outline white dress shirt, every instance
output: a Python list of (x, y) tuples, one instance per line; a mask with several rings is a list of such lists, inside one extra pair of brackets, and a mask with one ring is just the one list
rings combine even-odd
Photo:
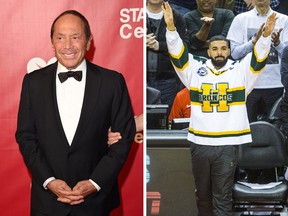
[[(56, 77), (56, 93), (58, 108), (63, 128), (68, 142), (70, 146), (71, 146), (80, 118), (84, 95), (86, 80), (86, 61), (84, 60), (77, 68), (71, 71), (82, 71), (82, 80), (78, 81), (72, 77), (68, 78), (65, 82), (61, 83), (57, 75), (61, 72), (66, 72), (69, 70), (58, 62)], [(54, 177), (50, 177), (43, 184), (44, 188), (46, 188), (47, 184), (51, 181), (55, 179)], [(101, 189), (95, 182), (89, 179), (92, 184), (96, 187), (98, 191)]]
[(61, 120), (62, 125), (69, 145), (71, 145), (77, 128), (80, 117), (83, 102), (84, 94), (86, 79), (86, 61), (83, 61), (74, 71), (82, 70), (82, 80), (78, 81), (72, 77), (68, 78), (65, 82), (61, 83), (57, 75), (61, 72), (67, 72), (68, 70), (58, 62), (56, 80), (56, 91), (58, 108)]

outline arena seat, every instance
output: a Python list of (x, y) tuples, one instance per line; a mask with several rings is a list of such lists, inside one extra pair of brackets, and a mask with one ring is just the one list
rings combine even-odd
[[(249, 179), (241, 180), (242, 182), (236, 180), (233, 189), (233, 216), (248, 215), (266, 215), (265, 212), (269, 215), (287, 215), (287, 184), (284, 178), (284, 173), (283, 168), (287, 163), (286, 139), (282, 132), (274, 125), (268, 122), (262, 121), (258, 121), (250, 124), (252, 137), (252, 143), (241, 145), (239, 147), (239, 155), (238, 168), (242, 170), (262, 170), (269, 169), (273, 170), (274, 176), (272, 182), (278, 182), (278, 185), (267, 189), (253, 189), (243, 184), (249, 182)], [(259, 186), (265, 186), (260, 184)]]

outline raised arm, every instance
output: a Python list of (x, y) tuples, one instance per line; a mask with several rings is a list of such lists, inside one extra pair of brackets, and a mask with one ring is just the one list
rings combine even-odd
[(265, 25), (264, 29), (263, 30), (263, 34), (261, 28), (258, 32), (259, 36), (259, 39), (257, 35), (256, 37), (256, 41), (252, 55), (250, 67), (251, 70), (255, 73), (261, 72), (264, 68), (266, 64), (267, 58), (270, 51), (271, 43), (271, 35), (275, 27), (276, 19), (277, 21), (276, 13), (272, 13), (268, 18)]
[(174, 23), (174, 19), (172, 9), (169, 4), (168, 2), (164, 2), (164, 5), (162, 5), (162, 9), (164, 13), (164, 19), (167, 26), (167, 29), (170, 31), (175, 31), (176, 29)]
[(167, 28), (166, 35), (166, 40), (171, 61), (176, 72), (183, 84), (188, 88), (189, 88), (189, 84), (193, 74), (193, 68), (196, 68), (198, 64), (202, 64), (201, 59), (200, 61), (199, 57), (194, 56), (188, 52), (188, 48), (179, 35), (176, 28), (174, 24), (174, 19), (173, 12), (168, 2), (164, 2), (164, 4), (162, 7), (164, 14), (164, 19), (166, 23)]

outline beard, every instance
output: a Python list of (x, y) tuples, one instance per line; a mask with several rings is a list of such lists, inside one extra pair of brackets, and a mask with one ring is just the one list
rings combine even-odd
[(214, 58), (216, 59), (211, 58), (212, 64), (216, 67), (222, 68), (227, 62), (228, 60), (229, 59), (222, 56), (221, 57), (225, 59), (221, 60), (215, 60), (220, 57), (218, 56), (216, 57)]

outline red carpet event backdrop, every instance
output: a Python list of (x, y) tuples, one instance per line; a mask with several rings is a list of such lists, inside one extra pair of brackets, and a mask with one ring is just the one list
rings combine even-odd
[[(126, 80), (133, 105), (135, 116), (143, 112), (143, 0), (115, 0), (109, 1), (87, 0), (83, 1), (67, 0), (50, 1), (46, 0), (28, 0), (24, 1), (8, 0), (2, 0), (0, 10), (0, 21), (2, 38), (0, 54), (1, 68), (0, 91), (1, 100), (0, 117), (0, 158), (1, 162), (0, 169), (1, 194), (0, 203), (0, 215), (19, 216), (28, 216), (30, 199), (30, 176), (21, 156), (14, 137), (16, 128), (16, 123), (22, 79), (26, 73), (45, 66), (55, 61), (50, 39), (50, 28), (53, 21), (61, 12), (70, 9), (75, 9), (84, 15), (90, 23), (93, 36), (92, 48), (88, 53), (87, 58), (98, 65), (121, 72)], [(113, 212), (112, 216), (138, 216), (143, 215), (143, 133), (137, 133), (130, 156), (121, 173), (119, 179), (121, 190), (122, 205)]]

